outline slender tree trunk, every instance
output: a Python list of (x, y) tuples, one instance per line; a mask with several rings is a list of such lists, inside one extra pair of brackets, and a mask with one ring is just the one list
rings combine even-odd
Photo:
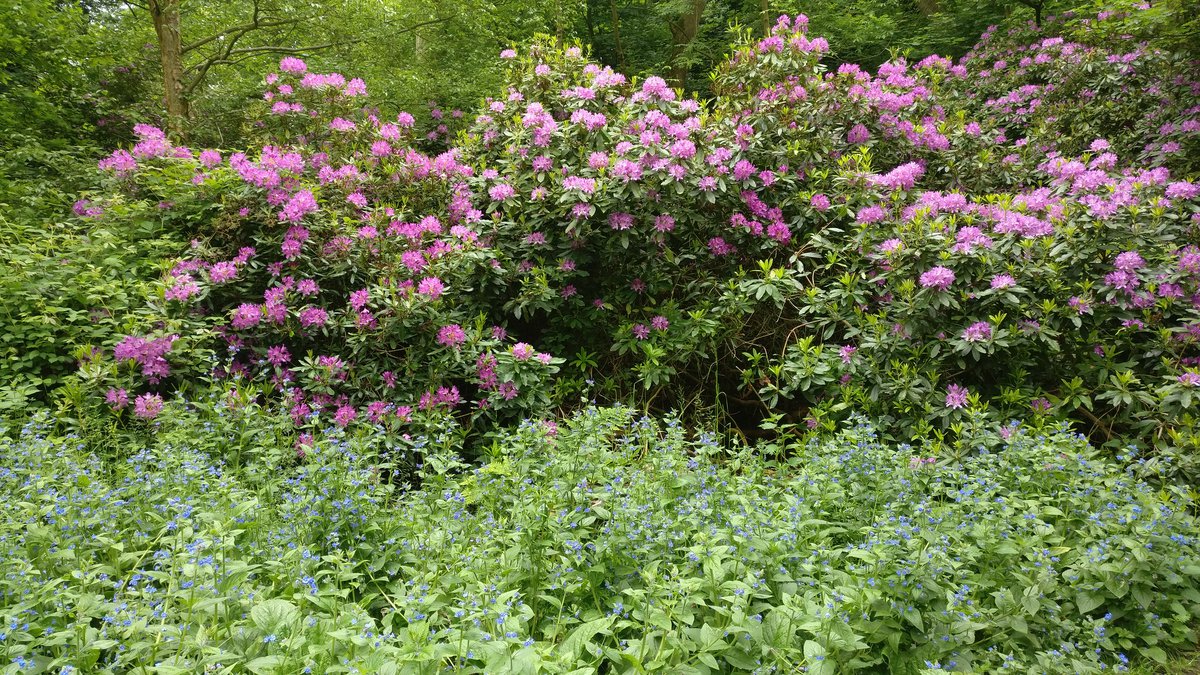
[(626, 58), (621, 38), (620, 25), (620, 19), (618, 10), (616, 0), (609, 0), (609, 5), (615, 45), (615, 53), (619, 72), (627, 72), (627, 67)]
[(1044, 0), (1018, 0), (1019, 3), (1032, 9), (1035, 14), (1035, 23), (1039, 30), (1042, 26), (1042, 16), (1044, 5)]
[(763, 33), (764, 37), (770, 33), (771, 27), (771, 18), (769, 0), (760, 0), (760, 9)]
[(687, 48), (697, 35), (701, 19), (707, 0), (692, 0), (691, 5), (687, 12), (669, 22), (670, 31), (672, 36), (672, 43), (669, 60), (671, 77), (675, 86), (682, 88), (686, 86), (688, 67), (680, 61)]
[(562, 48), (565, 46), (565, 24), (563, 15), (562, 0), (555, 0), (555, 43), (557, 47)]
[(168, 129), (180, 136), (184, 134), (184, 123), (188, 116), (188, 104), (184, 91), (182, 57), (182, 47), (180, 27), (179, 0), (147, 0), (157, 36), (161, 65), (163, 73), (163, 85)]
[(591, 0), (586, 0), (584, 4), (585, 12), (585, 23), (587, 31), (588, 41), (592, 54), (596, 52), (595, 37), (596, 37), (594, 20), (592, 10), (592, 4)]

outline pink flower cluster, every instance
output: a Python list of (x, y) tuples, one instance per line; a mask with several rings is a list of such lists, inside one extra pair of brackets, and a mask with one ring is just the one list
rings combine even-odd
[(165, 355), (171, 351), (172, 346), (179, 336), (174, 335), (153, 339), (130, 335), (121, 340), (113, 349), (113, 357), (118, 361), (132, 360), (141, 366), (142, 375), (153, 385), (170, 375), (171, 369)]

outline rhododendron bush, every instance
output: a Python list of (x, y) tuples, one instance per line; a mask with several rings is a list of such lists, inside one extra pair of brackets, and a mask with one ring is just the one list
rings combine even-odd
[(154, 128), (138, 128), (141, 143), (104, 161), (113, 186), (84, 217), (102, 218), (105, 201), (133, 201), (164, 210), (197, 241), (173, 268), (134, 335), (115, 335), (107, 351), (90, 356), (83, 374), (109, 406), (153, 418), (164, 395), (198, 373), (264, 387), (287, 402), (298, 426), (372, 424), (394, 429), (449, 413), (459, 419), (539, 414), (552, 404), (570, 403), (589, 378), (608, 396), (640, 396), (647, 404), (680, 408), (704, 397), (757, 417), (779, 412), (819, 428), (860, 409), (876, 417), (889, 435), (933, 441), (983, 418), (1073, 419), (1101, 443), (1152, 445), (1183, 472), (1197, 444), (1190, 411), (1200, 379), (1200, 186), (1188, 180), (1200, 127), (1195, 68), (1140, 45), (1085, 46), (1026, 31), (986, 39), (964, 60), (889, 61), (872, 74), (851, 65), (825, 68), (826, 41), (808, 34), (805, 17), (782, 17), (767, 38), (744, 37), (715, 75), (712, 100), (690, 99), (655, 76), (636, 81), (544, 42), (506, 53), (507, 87), (488, 100), (453, 149), (432, 157), (413, 149), (411, 115), (387, 116), (368, 107), (361, 81), (308, 71), (302, 60), (286, 58), (267, 80), (269, 98), (256, 125), (263, 145), (243, 152), (181, 149)]
[[(269, 79), (268, 108), (258, 130), (265, 144), (251, 155), (174, 147), (157, 128), (138, 127), (141, 143), (102, 162), (123, 193), (178, 213), (200, 203), (211, 216), (193, 231), (192, 253), (174, 264), (154, 301), (153, 334), (125, 336), (114, 347), (111, 360), (88, 355), (84, 375), (105, 388), (106, 403), (118, 410), (133, 402), (133, 415), (152, 419), (162, 404), (158, 394), (136, 392), (167, 389), (197, 375), (264, 386), (284, 398), (298, 427), (366, 422), (396, 429), (471, 405), (489, 414), (545, 408), (548, 376), (558, 368), (555, 358), (507, 338), (504, 328), (486, 323), (479, 296), (496, 262), (472, 225), (479, 217), (462, 182), (473, 171), (452, 152), (430, 157), (411, 148), (413, 118), (403, 112), (393, 120), (383, 120), (362, 107), (362, 81), (309, 73), (302, 61), (289, 57)], [(176, 339), (208, 335), (217, 352), (204, 371), (171, 372), (182, 355)]]

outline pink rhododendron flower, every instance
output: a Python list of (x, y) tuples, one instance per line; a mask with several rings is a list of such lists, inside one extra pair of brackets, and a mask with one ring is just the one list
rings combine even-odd
[(956, 384), (950, 384), (947, 388), (947, 393), (945, 399), (945, 404), (947, 408), (956, 409), (961, 409), (967, 405), (969, 392), (966, 388)]
[(946, 267), (942, 266), (937, 266), (921, 274), (919, 281), (921, 286), (925, 288), (933, 288), (942, 291), (948, 290), (955, 279), (955, 275), (953, 271)]
[(437, 342), (441, 345), (457, 349), (466, 341), (467, 337), (465, 332), (462, 327), (456, 324), (444, 326), (438, 331)]
[(158, 416), (162, 410), (164, 405), (164, 401), (160, 395), (147, 393), (139, 396), (135, 399), (134, 408), (135, 415), (144, 419), (152, 419)]

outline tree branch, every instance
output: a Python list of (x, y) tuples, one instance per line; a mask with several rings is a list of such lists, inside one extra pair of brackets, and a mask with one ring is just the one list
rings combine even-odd
[(300, 18), (263, 21), (258, 21), (229, 28), (193, 43), (183, 46), (181, 52), (186, 53), (229, 35), (235, 33), (243, 34), (257, 29), (277, 27), (299, 23), (315, 18), (310, 16)]
[[(343, 41), (337, 40), (324, 44), (301, 47), (263, 46), (236, 48), (237, 41), (257, 28), (273, 25), (292, 25), (307, 19), (273, 21), (248, 24), (224, 31), (213, 38), (208, 38), (191, 46), (193, 49), (222, 35), (231, 36), (219, 52), (185, 69), (184, 74), (194, 74), (190, 82), (184, 84), (184, 94), (190, 94), (200, 85), (211, 68), (218, 65), (233, 65), (259, 54), (288, 54), (295, 55), (308, 53), (345, 45), (357, 44), (369, 41), (371, 37), (366, 37)], [(389, 33), (389, 37), (410, 33), (424, 27), (446, 22), (452, 18), (447, 16), (417, 23), (400, 30)], [(242, 58), (231, 58), (239, 54)]]

